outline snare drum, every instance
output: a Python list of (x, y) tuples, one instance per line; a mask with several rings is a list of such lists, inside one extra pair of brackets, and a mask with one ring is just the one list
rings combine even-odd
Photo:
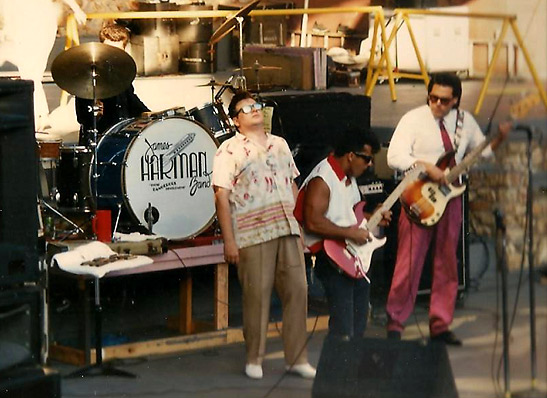
[(69, 145), (60, 147), (60, 156), (58, 172), (57, 196), (56, 200), (59, 208), (86, 212), (90, 210), (92, 204), (89, 175), (90, 175), (90, 166), (92, 158), (92, 152), (86, 146), (79, 146)]
[(58, 139), (56, 140), (37, 140), (37, 149), (40, 162), (39, 165), (39, 175), (42, 198), (49, 201), (54, 201), (57, 190), (57, 171), (60, 155), (60, 148), (63, 140)]
[(234, 128), (233, 124), (226, 114), (222, 105), (222, 103), (217, 102), (213, 103), (208, 103), (200, 107), (191, 108), (188, 112), (188, 116), (204, 125), (216, 138), (222, 140), (225, 136), (233, 134)]
[(198, 123), (181, 117), (173, 117), (161, 119), (137, 119), (128, 124), (115, 126), (108, 131), (99, 142), (97, 149), (98, 176), (97, 181), (97, 209), (111, 209), (114, 216), (118, 211), (118, 205), (122, 210), (122, 217), (129, 217), (131, 223), (147, 228), (151, 223), (153, 233), (171, 239), (184, 239), (197, 235), (209, 227), (215, 216), (214, 195), (211, 180), (213, 161), (218, 144), (215, 138)]

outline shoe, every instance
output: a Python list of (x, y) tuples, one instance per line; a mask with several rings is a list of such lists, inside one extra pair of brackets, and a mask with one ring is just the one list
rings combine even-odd
[(399, 331), (395, 331), (391, 330), (387, 332), (387, 339), (390, 340), (400, 341), (401, 339), (401, 332)]
[(263, 377), (263, 373), (262, 366), (257, 364), (246, 364), (245, 369), (245, 373), (249, 378), (254, 379), (262, 379)]
[(431, 337), (431, 340), (434, 341), (442, 342), (448, 345), (458, 346), (462, 346), (462, 341), (457, 338), (453, 332), (449, 331), (446, 331), (434, 336)]
[(286, 371), (300, 376), (304, 378), (311, 379), (315, 378), (316, 374), (316, 369), (313, 367), (308, 363), (303, 363), (305, 364), (300, 364), (289, 366), (291, 365), (286, 365)]

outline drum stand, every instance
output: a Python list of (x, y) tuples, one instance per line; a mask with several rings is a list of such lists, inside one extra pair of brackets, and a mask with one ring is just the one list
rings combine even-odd
[(96, 338), (95, 344), (96, 360), (95, 364), (89, 366), (71, 373), (65, 377), (70, 378), (77, 378), (99, 376), (115, 376), (131, 378), (137, 378), (135, 374), (115, 368), (108, 364), (103, 363), (102, 352), (103, 348), (102, 343), (102, 307), (100, 301), (100, 282), (99, 277), (95, 277), (94, 281), (95, 293), (95, 340)]

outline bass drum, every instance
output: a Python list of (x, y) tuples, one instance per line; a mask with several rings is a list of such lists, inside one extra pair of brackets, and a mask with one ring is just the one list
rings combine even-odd
[(214, 219), (215, 213), (214, 194), (211, 181), (213, 161), (218, 144), (215, 138), (199, 124), (193, 121), (179, 117), (173, 117), (158, 120), (138, 119), (113, 126), (101, 139), (97, 148), (97, 209), (111, 209), (114, 217), (118, 212), (118, 208), (122, 210), (122, 220), (129, 218), (129, 222), (144, 227), (154, 234), (173, 240), (180, 240), (192, 237), (202, 232), (210, 226)]

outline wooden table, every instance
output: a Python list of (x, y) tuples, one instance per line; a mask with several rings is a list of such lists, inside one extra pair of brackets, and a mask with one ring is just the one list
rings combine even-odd
[[(184, 269), (208, 265), (215, 265), (214, 292), (214, 316), (213, 325), (208, 329), (214, 331), (220, 331), (228, 328), (228, 264), (224, 263), (223, 252), (223, 244), (217, 243), (199, 246), (170, 248), (167, 253), (158, 255), (150, 256), (154, 262), (149, 265), (125, 270), (113, 271), (107, 274), (102, 278), (108, 278), (178, 269)], [(53, 343), (49, 348), (49, 353), (52, 358), (75, 364), (88, 364), (94, 362), (94, 351), (91, 346), (91, 312), (89, 306), (88, 283), (94, 279), (88, 276), (70, 274), (57, 270), (52, 273), (77, 279), (79, 288), (82, 308), (81, 327), (82, 348), (72, 348)], [(192, 316), (192, 279), (188, 272), (180, 282), (179, 297), (179, 313), (170, 323), (183, 335), (189, 335), (198, 331), (207, 330), (201, 325), (197, 325)], [(104, 348), (106, 358), (111, 347)]]

